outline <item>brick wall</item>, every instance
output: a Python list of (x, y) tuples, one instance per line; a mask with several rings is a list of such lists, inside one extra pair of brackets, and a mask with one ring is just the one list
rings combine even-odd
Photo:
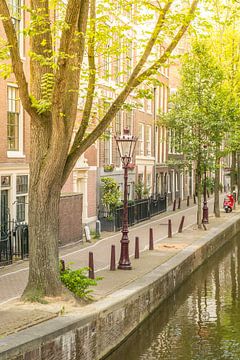
[(76, 193), (71, 193), (69, 194), (63, 194), (61, 195), (59, 215), (59, 241), (60, 245), (64, 245), (76, 242), (82, 239), (82, 194)]
[(92, 170), (89, 170), (88, 173), (88, 217), (91, 217), (96, 216), (96, 171)]

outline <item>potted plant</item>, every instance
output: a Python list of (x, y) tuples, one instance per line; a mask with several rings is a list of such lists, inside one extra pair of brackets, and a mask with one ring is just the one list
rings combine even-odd
[(112, 172), (114, 169), (114, 164), (108, 164), (104, 165), (103, 170), (104, 168), (104, 172)]
[(118, 183), (113, 179), (111, 178), (105, 177), (100, 180), (103, 184), (102, 191), (102, 203), (104, 207), (104, 215), (101, 219), (102, 226), (105, 230), (110, 231), (115, 231), (115, 225), (114, 212), (118, 205), (119, 205), (120, 201), (121, 192), (120, 192)]
[(129, 171), (130, 170), (134, 170), (135, 168), (135, 164), (133, 163), (129, 163), (128, 166)]

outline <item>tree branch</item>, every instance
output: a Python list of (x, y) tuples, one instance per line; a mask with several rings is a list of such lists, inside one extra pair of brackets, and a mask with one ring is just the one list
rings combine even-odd
[(75, 136), (74, 142), (72, 148), (75, 148), (82, 140), (89, 123), (90, 116), (92, 107), (95, 88), (96, 71), (95, 58), (95, 45), (96, 23), (96, 0), (90, 0), (90, 32), (88, 46), (88, 51), (89, 73), (88, 88), (86, 100), (80, 126)]
[(144, 53), (133, 71), (125, 87), (112, 104), (109, 109), (100, 122), (96, 127), (81, 143), (75, 144), (75, 148), (72, 147), (67, 159), (66, 165), (64, 170), (63, 185), (75, 163), (81, 154), (98, 139), (99, 135), (101, 135), (110, 123), (121, 107), (133, 89), (146, 79), (146, 76), (150, 76), (158, 70), (162, 64), (164, 64), (169, 57), (179, 41), (186, 31), (191, 21), (199, 0), (193, 0), (186, 22), (181, 27), (177, 34), (158, 61), (154, 65), (138, 76), (138, 75), (146, 61), (156, 41), (158, 35), (164, 23), (166, 13), (173, 1), (169, 1), (165, 6), (159, 17), (158, 21), (145, 50)]
[(13, 70), (19, 87), (19, 92), (21, 99), (22, 104), (24, 108), (30, 116), (35, 116), (36, 114), (35, 110), (31, 107), (31, 101), (29, 97), (29, 93), (28, 86), (23, 68), (23, 64), (20, 56), (16, 31), (14, 27), (6, 0), (0, 0), (0, 14), (3, 18), (2, 17), (2, 21), (7, 40), (10, 46), (10, 53)]
[(189, 11), (186, 21), (181, 27), (173, 39), (170, 44), (166, 49), (163, 54), (153, 65), (138, 76), (134, 81), (133, 86), (134, 88), (141, 84), (146, 78), (148, 78), (156, 73), (156, 72), (161, 66), (168, 59), (172, 52), (176, 47), (180, 40), (183, 36), (187, 30), (189, 26), (194, 14), (198, 4), (199, 0), (194, 0)]
[(52, 98), (58, 101), (58, 95), (62, 93), (65, 89), (66, 83), (66, 78), (68, 74), (69, 69), (69, 65), (71, 62), (71, 55), (76, 56), (76, 52), (74, 55), (74, 48), (76, 47), (72, 46), (72, 42), (75, 41), (74, 36), (76, 31), (78, 19), (79, 19), (81, 6), (85, 0), (80, 1), (73, 0), (69, 0), (67, 6), (65, 18), (65, 25), (61, 36), (59, 50), (58, 63), (58, 69), (56, 73), (56, 79)]
[[(53, 74), (53, 69), (52, 64), (54, 60), (52, 59), (53, 51), (52, 46), (51, 25), (49, 11), (49, 0), (32, 0), (31, 5), (31, 26), (32, 34), (30, 38), (30, 41), (32, 56), (30, 56), (30, 78), (31, 92), (36, 99), (36, 100), (40, 100), (42, 97), (42, 88), (41, 84), (44, 75), (49, 73)], [(44, 63), (41, 63), (43, 59)]]
[[(139, 73), (147, 60), (150, 54), (158, 36), (164, 24), (165, 19), (166, 15), (172, 4), (174, 0), (169, 0), (164, 7), (160, 12), (157, 23), (147, 44), (145, 50), (138, 63), (135, 67), (131, 75), (125, 88), (114, 102), (106, 115), (111, 113), (113, 115), (109, 121), (104, 117), (100, 123), (97, 127), (93, 132), (93, 138), (95, 139), (92, 143), (97, 139), (96, 133), (98, 133), (98, 129), (102, 127), (101, 124), (109, 123), (114, 116), (120, 108), (122, 104), (127, 97), (131, 90), (133, 81)], [(82, 151), (78, 148), (80, 147), (80, 142), (76, 140), (73, 144), (69, 153), (64, 172), (63, 183), (65, 182), (75, 162), (80, 155), (78, 154)], [(77, 133), (77, 137), (82, 138), (82, 132), (84, 135), (84, 129), (85, 125), (83, 125), (81, 130)], [(122, 99), (119, 107), (115, 105), (119, 99)], [(103, 125), (103, 132), (107, 126)], [(86, 119), (83, 124), (90, 120)], [(113, 113), (110, 112), (111, 109), (114, 109)]]

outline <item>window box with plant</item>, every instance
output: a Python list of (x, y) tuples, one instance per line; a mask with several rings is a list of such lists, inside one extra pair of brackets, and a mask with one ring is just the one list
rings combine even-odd
[(114, 164), (107, 164), (103, 166), (104, 172), (112, 172), (113, 171), (115, 167)]
[(135, 163), (129, 163), (128, 166), (129, 171), (130, 170), (134, 170), (135, 168)]

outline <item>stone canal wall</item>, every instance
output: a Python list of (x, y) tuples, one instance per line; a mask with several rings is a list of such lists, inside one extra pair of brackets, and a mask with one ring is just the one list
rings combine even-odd
[(208, 258), (234, 236), (240, 232), (240, 215), (236, 215), (217, 228), (212, 229), (202, 238), (183, 250), (153, 271), (102, 300), (85, 307), (82, 313), (78, 313), (56, 318), (0, 340), (0, 360), (94, 360), (100, 359), (121, 342), (165, 299), (197, 268)]

